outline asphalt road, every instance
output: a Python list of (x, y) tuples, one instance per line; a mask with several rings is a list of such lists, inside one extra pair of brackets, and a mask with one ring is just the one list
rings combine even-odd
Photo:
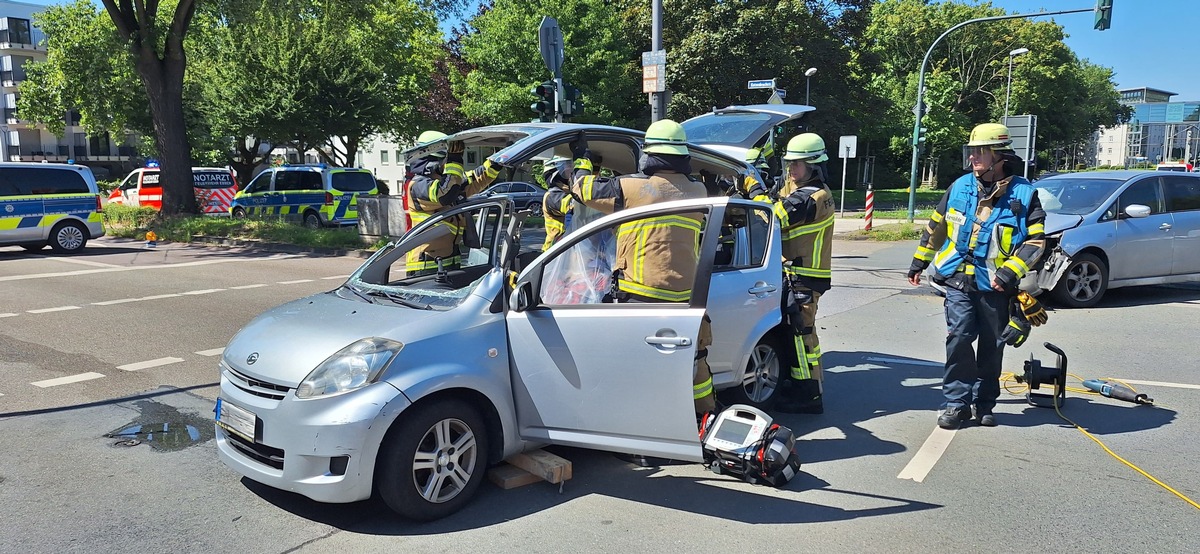
[[(825, 415), (779, 417), (798, 433), (804, 473), (782, 490), (750, 485), (688, 465), (638, 469), (601, 452), (555, 449), (574, 464), (574, 477), (562, 489), (545, 483), (504, 491), (486, 483), (470, 507), (443, 521), (419, 525), (395, 519), (379, 501), (327, 506), (243, 480), (216, 459), (211, 423), (219, 349), (251, 318), (275, 304), (333, 288), (361, 263), (360, 259), (167, 244), (151, 250), (133, 241), (101, 239), (80, 256), (63, 258), (0, 247), (0, 445), (9, 458), (0, 468), (0, 552), (290, 552), (297, 551), (610, 552), (743, 550), (788, 551), (1121, 551), (1188, 552), (1200, 550), (1200, 512), (1118, 461), (1049, 409), (1028, 406), (1023, 397), (1005, 395), (997, 411), (1001, 427), (934, 431), (945, 336), (940, 298), (903, 280), (913, 243), (835, 242), (835, 288), (822, 299), (818, 325), (828, 370)], [(1149, 287), (1114, 291), (1097, 309), (1054, 310), (1025, 347), (1006, 353), (1006, 371), (1018, 371), (1031, 354), (1050, 365), (1055, 357), (1039, 345), (1050, 340), (1068, 353), (1070, 372), (1085, 378), (1112, 377), (1160, 383), (1136, 386), (1160, 404), (1152, 408), (1070, 393), (1061, 413), (1080, 424), (1116, 453), (1194, 500), (1200, 500), (1195, 414), (1200, 387), (1192, 342), (1200, 321), (1200, 287)]]

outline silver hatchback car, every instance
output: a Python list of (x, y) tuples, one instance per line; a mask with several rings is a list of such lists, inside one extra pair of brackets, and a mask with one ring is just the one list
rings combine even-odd
[[(620, 211), (585, 224), (544, 252), (523, 249), (520, 237), (526, 214), (514, 212), (510, 199), (499, 197), (468, 202), (430, 218), (368, 259), (341, 287), (271, 309), (240, 330), (224, 351), (216, 415), (219, 458), (247, 478), (323, 502), (354, 502), (378, 493), (398, 514), (423, 521), (443, 517), (465, 506), (481, 482), (487, 467), (523, 450), (553, 444), (698, 461), (703, 459), (693, 411), (691, 380), (698, 332), (705, 312), (712, 317), (715, 342), (708, 350), (716, 387), (735, 393), (735, 401), (770, 402), (779, 379), (780, 303), (783, 292), (779, 225), (767, 204), (721, 197), (675, 202)], [(680, 215), (703, 215), (696, 283), (687, 302), (652, 304), (604, 303), (615, 239), (620, 226)], [(521, 173), (529, 161), (566, 148), (582, 127), (562, 124), (528, 135), (492, 156)], [(589, 145), (604, 153), (604, 166), (618, 172), (634, 169), (641, 141), (625, 129), (589, 128)], [(456, 235), (461, 262), (455, 267), (408, 275), (403, 268), (408, 251)], [(695, 149), (693, 164), (733, 179), (752, 168)]]
[(1102, 171), (1056, 175), (1035, 182), (1040, 201), (1046, 212), (1047, 253), (1039, 269), (1028, 276), (1021, 288), (1048, 291), (1060, 304), (1070, 307), (1089, 307), (1097, 304), (1108, 289), (1127, 286), (1200, 281), (1200, 174), (1154, 171)]

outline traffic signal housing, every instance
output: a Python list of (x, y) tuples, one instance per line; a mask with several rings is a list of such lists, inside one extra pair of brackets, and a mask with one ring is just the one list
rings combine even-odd
[(535, 86), (531, 91), (538, 99), (531, 106), (531, 110), (538, 114), (538, 121), (545, 122), (553, 122), (555, 119), (555, 98), (556, 85), (554, 81), (546, 81)]
[(1097, 0), (1095, 10), (1095, 20), (1094, 29), (1103, 31), (1110, 28), (1111, 22), (1113, 0)]
[(582, 93), (578, 88), (566, 83), (564, 86), (564, 100), (563, 113), (564, 117), (574, 117), (581, 116), (584, 111), (584, 105), (582, 99)]
[(914, 134), (913, 141), (914, 146), (916, 146), (919, 153), (924, 153), (927, 148), (927, 127), (918, 127), (917, 132)]

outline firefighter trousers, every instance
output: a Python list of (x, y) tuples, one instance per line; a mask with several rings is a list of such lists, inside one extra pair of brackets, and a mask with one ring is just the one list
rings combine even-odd
[(807, 333), (793, 336), (794, 342), (792, 351), (789, 357), (791, 377), (796, 380), (804, 380), (813, 379), (819, 381), (823, 381), (823, 375), (821, 363), (821, 349), (815, 323), (819, 300), (822, 293), (805, 289), (805, 292), (811, 295), (811, 299), (799, 306), (800, 321), (798, 326)]
[(1011, 294), (991, 291), (975, 291), (965, 292), (947, 286), (944, 303), (948, 335), (946, 341), (946, 360), (943, 384), (944, 401), (942, 408), (952, 407), (962, 410), (975, 406), (978, 411), (988, 413), (993, 409), (1000, 394), (999, 378), (1001, 373), (1004, 342), (1000, 335), (1008, 320)]

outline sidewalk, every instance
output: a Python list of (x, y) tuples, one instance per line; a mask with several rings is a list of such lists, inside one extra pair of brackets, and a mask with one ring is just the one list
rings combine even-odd
[[(840, 217), (835, 217), (834, 228), (834, 234), (837, 235), (845, 234), (852, 231), (864, 229), (866, 221), (862, 218)], [(907, 222), (907, 219), (887, 219), (873, 218), (873, 226), (896, 223)], [(918, 217), (915, 221), (916, 224), (922, 224), (926, 221)]]

